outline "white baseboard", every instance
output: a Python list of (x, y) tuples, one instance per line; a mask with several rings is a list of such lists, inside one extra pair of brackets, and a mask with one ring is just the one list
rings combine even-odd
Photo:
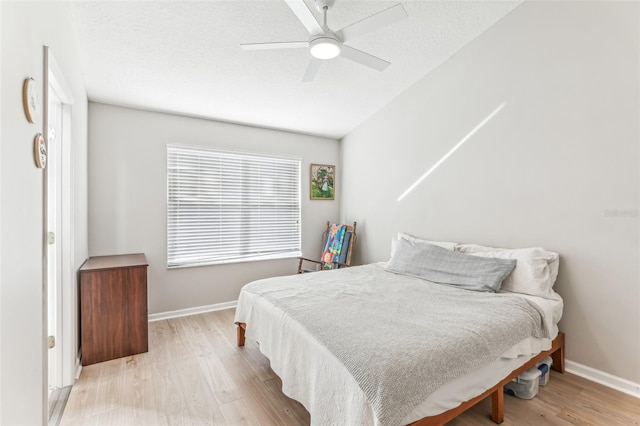
[(81, 373), (82, 367), (81, 359), (79, 356), (76, 360), (76, 370), (74, 378), (74, 379), (76, 382), (79, 378)]
[(227, 309), (234, 308), (236, 307), (237, 301), (232, 301), (184, 309), (164, 312), (152, 314), (149, 314), (148, 318), (149, 322), (157, 321), (162, 320), (173, 318), (181, 317), (203, 313)]
[(640, 383), (636, 383), (584, 365), (569, 360), (565, 360), (565, 370), (568, 372), (592, 381), (614, 389), (638, 398), (640, 398)]

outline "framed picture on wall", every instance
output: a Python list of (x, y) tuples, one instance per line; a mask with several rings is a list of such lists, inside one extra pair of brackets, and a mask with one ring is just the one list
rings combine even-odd
[(310, 169), (310, 200), (334, 200), (335, 196), (335, 165), (311, 164)]

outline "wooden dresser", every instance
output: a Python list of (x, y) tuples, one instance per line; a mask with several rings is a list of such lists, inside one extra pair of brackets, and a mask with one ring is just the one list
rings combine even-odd
[(132, 355), (148, 351), (147, 271), (148, 264), (144, 254), (129, 254), (127, 255), (101, 256), (89, 258), (80, 269), (81, 333), (82, 365), (88, 365), (108, 360)]

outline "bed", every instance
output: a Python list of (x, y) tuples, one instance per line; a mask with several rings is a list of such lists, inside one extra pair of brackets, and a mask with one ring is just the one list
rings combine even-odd
[(283, 393), (302, 403), (310, 413), (312, 424), (432, 425), (443, 424), (488, 396), (492, 398), (492, 419), (499, 424), (503, 418), (503, 386), (516, 375), (548, 356), (552, 356), (554, 370), (564, 370), (564, 334), (558, 331), (557, 324), (562, 312), (562, 299), (553, 293), (546, 297), (523, 294), (475, 292), (431, 282), (418, 277), (390, 272), (387, 262), (344, 269), (256, 281), (243, 287), (237, 305), (235, 321), (238, 326), (238, 345), (243, 346), (246, 337), (256, 340), (262, 353), (270, 360), (272, 369), (283, 381)]

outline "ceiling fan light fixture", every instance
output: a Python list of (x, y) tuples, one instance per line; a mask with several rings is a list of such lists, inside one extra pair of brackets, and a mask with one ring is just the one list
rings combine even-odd
[(336, 40), (332, 38), (328, 37), (320, 37), (313, 40), (309, 43), (310, 47), (310, 52), (312, 56), (318, 59), (330, 59), (334, 58), (339, 55), (341, 50), (340, 43)]

